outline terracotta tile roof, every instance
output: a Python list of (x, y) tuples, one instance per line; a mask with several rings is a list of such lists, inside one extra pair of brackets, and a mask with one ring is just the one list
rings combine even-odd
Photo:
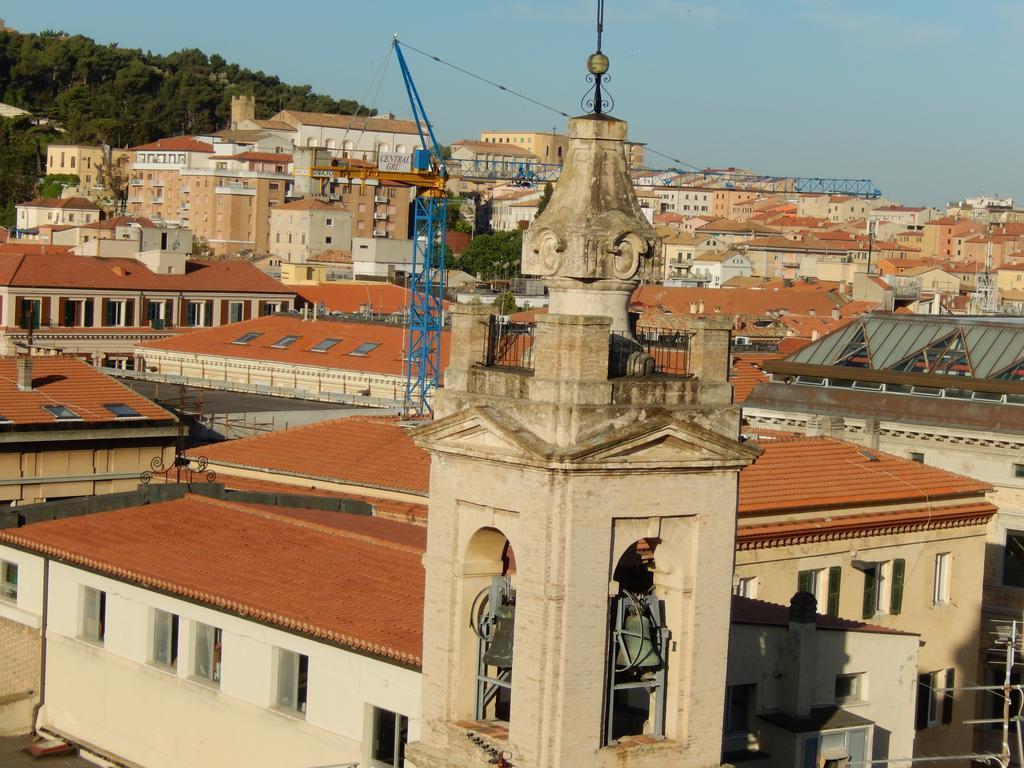
[(333, 204), (313, 198), (303, 198), (290, 202), (275, 206), (273, 210), (316, 210), (341, 212), (344, 210), (341, 206)]
[(408, 431), (392, 418), (355, 416), (308, 425), (249, 438), (233, 440), (205, 447), (199, 452), (214, 464), (268, 470), (276, 474), (311, 478), (375, 489), (386, 489), (426, 496), (429, 485), (429, 455), (412, 442)]
[[(232, 490), (241, 490), (267, 492), (282, 494), (296, 494), (348, 499), (365, 502), (371, 505), (374, 515), (387, 519), (419, 525), (425, 525), (427, 516), (427, 504), (352, 493), (317, 487), (309, 482), (302, 482), (302, 478), (288, 477), (289, 482), (278, 482), (227, 474), (231, 470), (218, 467), (217, 482)], [(335, 513), (324, 513), (319, 511), (302, 509), (286, 512), (289, 516), (330, 525)], [(205, 455), (203, 450), (196, 452)]]
[[(732, 596), (731, 623), (750, 624), (787, 627), (789, 623), (790, 607), (739, 596)], [(917, 635), (885, 627), (817, 613), (815, 619), (817, 629), (904, 635)]]
[(275, 153), (251, 151), (247, 151), (233, 155), (210, 155), (210, 159), (221, 160), (236, 160), (277, 163), (288, 163), (292, 162), (292, 154)]
[[(268, 361), (331, 369), (378, 373), (400, 376), (404, 374), (403, 354), (405, 347), (405, 329), (398, 325), (363, 322), (347, 322), (331, 320), (306, 321), (296, 315), (272, 315), (213, 328), (203, 329), (144, 343), (143, 348), (240, 359)], [(448, 358), (448, 335), (446, 330), (442, 334), (441, 370), (446, 369)], [(312, 351), (313, 346), (330, 339), (339, 341), (324, 352)], [(275, 348), (274, 344), (283, 338), (292, 335), (300, 337), (288, 346)], [(375, 342), (378, 346), (361, 355), (351, 354), (361, 345)], [(233, 343), (247, 333), (262, 334), (245, 344)]]
[(105, 219), (93, 223), (82, 225), (78, 228), (93, 230), (113, 230), (120, 226), (126, 226), (137, 225), (143, 228), (155, 228), (156, 226), (151, 220), (145, 217), (133, 216), (119, 216), (111, 218)]
[[(33, 388), (30, 392), (17, 390), (16, 357), (0, 357), (0, 416), (16, 425), (54, 425), (61, 422), (43, 406), (64, 405), (86, 423), (117, 423), (134, 424), (140, 421), (171, 422), (174, 418), (172, 414), (81, 360), (73, 357), (36, 356), (32, 358), (33, 376)], [(123, 404), (137, 412), (142, 419), (118, 419), (105, 404)], [(0, 423), (0, 430), (11, 430), (10, 425)]]
[(378, 117), (370, 117), (308, 112), (293, 110), (283, 110), (272, 117), (271, 121), (286, 124), (296, 129), (299, 125), (305, 125), (361, 131), (374, 131), (404, 134), (412, 134), (418, 137), (418, 130), (415, 122), (408, 120), (397, 120)]
[(765, 359), (780, 359), (783, 355), (775, 354), (735, 354), (729, 372), (729, 381), (733, 384), (734, 396), (734, 403), (739, 404), (743, 403), (756, 385), (770, 381), (770, 375), (764, 372), (761, 365)]
[(918, 503), (931, 504), (941, 500), (980, 496), (991, 489), (991, 485), (937, 468), (878, 451), (865, 449), (855, 444), (823, 437), (760, 443), (765, 452), (752, 464), (741, 471), (739, 487), (739, 514), (741, 519), (765, 514), (901, 503)]
[[(295, 289), (300, 298), (312, 304), (323, 303), (327, 310), (332, 312), (359, 313), (365, 305), (372, 305), (372, 313), (386, 315), (407, 312), (410, 302), (411, 293), (405, 288), (391, 283), (352, 281), (339, 281), (312, 285), (298, 285)], [(443, 302), (446, 309), (451, 302)]]
[(509, 143), (496, 143), (465, 139), (464, 140), (453, 142), (451, 146), (453, 149), (458, 147), (463, 146), (478, 154), (483, 154), (513, 156), (517, 156), (525, 159), (536, 160), (540, 159), (535, 154), (519, 146)]
[(182, 499), (40, 523), (0, 532), (0, 541), (46, 555), (143, 587), (157, 589), (281, 628), (414, 666), (420, 665), (424, 575), (421, 561), (425, 545), (425, 528), (370, 517), (338, 513), (331, 527), (289, 517), (273, 507), (188, 496)]
[(207, 154), (213, 153), (214, 149), (213, 144), (200, 140), (194, 136), (181, 135), (173, 137), (163, 138), (148, 144), (133, 147), (128, 151), (163, 151), (186, 152), (201, 152)]
[(96, 204), (86, 198), (78, 197), (59, 199), (39, 198), (23, 203), (17, 203), (18, 207), (23, 207), (65, 209), (99, 211), (100, 209)]
[(657, 285), (643, 285), (634, 292), (632, 299), (633, 303), (651, 307), (663, 307), (677, 314), (694, 315), (690, 305), (697, 305), (696, 313), (700, 314), (699, 305), (703, 303), (705, 315), (764, 315), (771, 311), (808, 315), (812, 310), (821, 315), (826, 315), (842, 301), (836, 299), (835, 294), (828, 292), (782, 288), (775, 290), (766, 290), (746, 288), (716, 289), (669, 287)]
[(134, 290), (209, 292), (236, 292), (289, 295), (293, 291), (247, 262), (230, 260), (212, 261), (188, 260), (184, 274), (157, 274), (135, 259), (78, 256), (65, 251), (45, 250), (41, 253), (30, 247), (8, 244), (0, 250), (0, 285), (40, 288), (89, 288), (105, 290)]

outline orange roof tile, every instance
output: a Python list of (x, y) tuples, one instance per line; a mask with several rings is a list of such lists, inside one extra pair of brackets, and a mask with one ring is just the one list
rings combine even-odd
[(692, 314), (691, 305), (699, 305), (703, 302), (705, 315), (762, 315), (775, 311), (806, 315), (812, 310), (820, 314), (829, 314), (842, 300), (836, 301), (835, 294), (829, 292), (782, 288), (775, 290), (736, 288), (727, 289), (668, 287), (657, 285), (642, 285), (633, 293), (632, 303), (653, 307), (660, 306), (679, 314)]
[(815, 437), (761, 443), (764, 454), (740, 473), (739, 514), (741, 519), (763, 514), (899, 503), (933, 503), (939, 500), (979, 496), (992, 489), (988, 484), (920, 463), (831, 438)]
[[(312, 304), (323, 303), (329, 312), (359, 313), (365, 305), (371, 305), (373, 314), (386, 314), (403, 313), (408, 310), (411, 293), (408, 289), (391, 283), (373, 282), (332, 282), (315, 285), (301, 285), (295, 287), (299, 297)], [(445, 307), (450, 306), (450, 302), (445, 302)]]
[(398, 425), (397, 419), (381, 417), (350, 417), (317, 423), (249, 438), (238, 439), (204, 447), (200, 452), (214, 464), (267, 470), (277, 474), (310, 478), (380, 489), (394, 490), (426, 496), (429, 485), (429, 455), (412, 442), (408, 430)]
[(739, 404), (743, 403), (758, 383), (767, 383), (771, 379), (770, 375), (763, 371), (761, 365), (766, 359), (779, 359), (783, 355), (773, 354), (738, 354), (733, 356), (733, 361), (729, 373), (729, 381), (733, 384), (734, 396), (734, 403)]
[(301, 199), (275, 206), (273, 210), (312, 210), (335, 211), (340, 212), (344, 210), (341, 206), (333, 204), (313, 198), (301, 198)]
[(173, 137), (162, 138), (154, 142), (130, 148), (130, 151), (154, 151), (199, 152), (209, 154), (213, 152), (214, 148), (212, 144), (201, 140), (193, 136), (182, 135)]
[(430, 459), (427, 453), (414, 444), (408, 429), (400, 427), (396, 419), (354, 416), (349, 418), (333, 420), (205, 446), (201, 453), (214, 464), (268, 470), (274, 473), (328, 480), (335, 482), (396, 490), (426, 496), (429, 483)]
[(242, 160), (259, 162), (282, 163), (291, 163), (292, 155), (288, 154), (251, 151), (247, 151), (233, 155), (210, 155), (210, 159), (223, 160)]
[(277, 507), (188, 496), (181, 499), (45, 522), (0, 532), (0, 541), (41, 553), (124, 581), (176, 595), (285, 629), (411, 665), (421, 663), (425, 528), (366, 516), (337, 513), (330, 526), (291, 517)]
[(234, 260), (214, 261), (188, 260), (184, 274), (156, 274), (139, 261), (127, 258), (108, 258), (81, 256), (53, 249), (40, 252), (33, 248), (8, 244), (0, 250), (0, 285), (40, 288), (90, 288), (106, 290), (157, 290), (199, 292), (236, 292), (291, 295), (290, 289), (247, 262)]
[[(124, 423), (131, 424), (143, 421), (171, 422), (175, 419), (172, 414), (76, 357), (32, 357), (33, 388), (29, 392), (17, 389), (17, 365), (15, 357), (0, 357), (0, 417), (13, 423), (14, 427), (21, 425), (52, 425), (63, 423), (46, 410), (44, 406), (64, 405), (81, 419), (64, 422), (70, 425), (81, 422), (93, 424), (106, 423)], [(139, 417), (117, 419), (115, 414), (105, 407), (106, 404), (123, 404), (137, 412)], [(0, 431), (10, 431), (13, 425), (0, 424)]]
[[(179, 352), (252, 360), (262, 360), (331, 369), (381, 373), (398, 376), (404, 373), (405, 328), (397, 325), (363, 322), (347, 322), (331, 320), (305, 321), (297, 315), (272, 315), (222, 326), (194, 331), (145, 343), (142, 347)], [(445, 330), (442, 334), (441, 370), (448, 365), (448, 334)], [(316, 345), (327, 340), (338, 340), (336, 344), (322, 352), (312, 350)], [(353, 355), (354, 351), (366, 342), (379, 345), (363, 354)], [(298, 336), (297, 340), (284, 347), (272, 346), (287, 336)], [(235, 342), (247, 333), (261, 334), (245, 344)]]
[[(788, 627), (790, 619), (790, 607), (739, 596), (733, 596), (731, 619), (732, 623)], [(832, 630), (866, 632), (885, 634), (915, 634), (880, 626), (818, 613), (815, 617), (816, 628), (822, 630)]]
[(16, 204), (19, 206), (42, 208), (52, 208), (82, 210), (99, 211), (99, 207), (93, 201), (80, 197), (54, 199), (48, 198), (39, 198), (26, 202)]

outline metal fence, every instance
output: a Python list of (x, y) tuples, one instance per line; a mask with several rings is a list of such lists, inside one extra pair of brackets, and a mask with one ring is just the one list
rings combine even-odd
[(534, 370), (533, 352), (535, 333), (535, 324), (519, 322), (504, 322), (494, 315), (490, 317), (484, 363), (489, 367), (502, 367)]
[(689, 375), (689, 354), (691, 333), (681, 332), (639, 332), (632, 335), (621, 332), (612, 332), (609, 349), (609, 377), (662, 375), (680, 377)]

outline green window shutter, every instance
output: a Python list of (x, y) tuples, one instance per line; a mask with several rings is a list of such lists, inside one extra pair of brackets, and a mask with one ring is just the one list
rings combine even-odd
[(892, 570), (892, 583), (890, 601), (890, 614), (897, 615), (901, 613), (904, 582), (905, 570), (905, 559), (893, 559)]
[(813, 581), (813, 571), (808, 570), (798, 572), (798, 577), (797, 592), (807, 592), (812, 593), (813, 591), (812, 585)]
[(875, 614), (877, 581), (877, 566), (872, 566), (864, 571), (864, 584), (863, 607), (862, 617), (865, 619), (873, 618)]
[(946, 670), (945, 681), (945, 686), (947, 690), (943, 692), (942, 723), (947, 724), (952, 723), (954, 695), (952, 690), (948, 690), (954, 688), (954, 669), (951, 668)]
[(842, 569), (840, 566), (834, 566), (829, 568), (828, 574), (828, 585), (827, 612), (829, 616), (839, 616), (839, 604)]

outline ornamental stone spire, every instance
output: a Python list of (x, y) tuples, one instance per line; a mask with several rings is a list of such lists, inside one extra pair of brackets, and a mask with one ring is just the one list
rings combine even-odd
[(653, 279), (662, 272), (654, 230), (642, 213), (628, 171), (624, 146), (628, 123), (599, 113), (569, 119), (569, 146), (566, 162), (549, 204), (524, 234), (522, 263), (524, 273), (543, 277), (550, 293), (550, 314), (603, 316), (612, 318), (612, 331), (629, 332), (628, 309), (631, 294), (643, 279)]

